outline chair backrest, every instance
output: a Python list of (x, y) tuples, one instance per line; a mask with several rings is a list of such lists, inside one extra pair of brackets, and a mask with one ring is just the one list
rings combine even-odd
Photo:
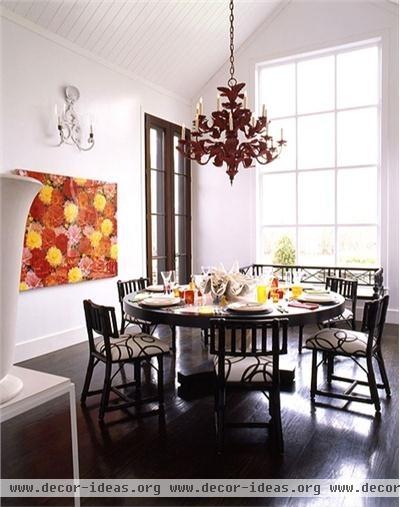
[[(247, 320), (225, 319), (210, 319), (210, 353), (218, 356), (218, 379), (222, 382), (225, 378), (225, 357), (249, 357), (272, 356), (273, 368), (273, 382), (279, 384), (279, 355), (286, 352), (287, 348), (287, 339), (288, 319), (258, 320)], [(281, 332), (282, 330), (282, 344), (280, 338)]]
[(351, 309), (354, 316), (355, 316), (357, 300), (357, 294), (358, 282), (357, 280), (353, 280), (335, 277), (327, 277), (325, 285), (326, 289), (329, 289), (343, 296), (347, 300), (351, 301)]
[(114, 308), (112, 307), (98, 305), (89, 300), (84, 300), (83, 302), (85, 314), (86, 324), (90, 347), (91, 351), (95, 351), (94, 334), (95, 332), (103, 337), (105, 346), (106, 353), (111, 355), (110, 348), (110, 338), (118, 338), (119, 336)]
[(117, 281), (118, 297), (121, 309), (122, 316), (124, 315), (123, 302), (124, 297), (130, 293), (137, 292), (146, 288), (149, 282), (149, 278), (139, 277), (141, 278), (123, 281), (119, 280)]
[(380, 346), (384, 329), (389, 301), (389, 295), (387, 294), (370, 302), (365, 303), (362, 322), (361, 331), (368, 333), (368, 348), (372, 348), (374, 340), (375, 339), (378, 346)]

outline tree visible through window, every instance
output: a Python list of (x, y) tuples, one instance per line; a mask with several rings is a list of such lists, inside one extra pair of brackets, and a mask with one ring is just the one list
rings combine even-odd
[(379, 231), (378, 208), (380, 105), (380, 49), (377, 42), (369, 42), (355, 47), (337, 48), (328, 52), (309, 55), (260, 66), (258, 76), (258, 103), (267, 105), (272, 136), (280, 136), (281, 127), (288, 143), (281, 156), (271, 164), (258, 170), (259, 209), (258, 214), (258, 262), (273, 262), (282, 245), (282, 238), (294, 244), (297, 263), (307, 265), (339, 265), (346, 266), (378, 264), (378, 235)]

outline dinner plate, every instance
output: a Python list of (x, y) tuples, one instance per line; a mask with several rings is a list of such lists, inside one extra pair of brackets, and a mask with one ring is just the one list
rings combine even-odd
[(156, 292), (160, 293), (164, 292), (164, 286), (162, 285), (148, 285), (145, 290), (151, 292)]
[(335, 303), (337, 300), (336, 294), (331, 293), (329, 294), (311, 294), (303, 293), (302, 295), (298, 297), (298, 300), (302, 302), (323, 303), (329, 304), (330, 303)]
[(146, 298), (139, 303), (143, 306), (157, 308), (173, 306), (180, 304), (181, 300), (177, 297), (170, 297), (172, 296), (164, 297), (160, 296), (156, 296), (154, 297)]
[(230, 311), (240, 313), (257, 313), (255, 314), (262, 313), (270, 313), (274, 310), (271, 306), (254, 302), (244, 303), (236, 302), (234, 303), (228, 304), (226, 308)]

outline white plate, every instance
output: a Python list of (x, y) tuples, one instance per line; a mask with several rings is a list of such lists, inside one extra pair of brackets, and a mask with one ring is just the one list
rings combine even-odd
[(148, 285), (145, 290), (151, 292), (159, 292), (163, 293), (164, 291), (164, 286), (162, 285)]
[(315, 294), (309, 294), (303, 293), (299, 298), (298, 296), (298, 300), (302, 302), (323, 303), (333, 303), (337, 301), (336, 295), (332, 293), (324, 295), (320, 294), (319, 295)]
[(257, 302), (241, 303), (238, 302), (227, 305), (227, 309), (231, 311), (242, 313), (270, 313), (274, 310), (271, 307), (265, 304), (255, 303)]
[(149, 307), (154, 307), (156, 308), (174, 306), (178, 304), (181, 302), (180, 298), (172, 297), (171, 296), (163, 297), (154, 296), (143, 300), (140, 303), (141, 305)]

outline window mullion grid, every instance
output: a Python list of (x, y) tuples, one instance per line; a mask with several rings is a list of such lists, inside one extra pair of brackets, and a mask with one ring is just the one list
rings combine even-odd
[(338, 150), (337, 141), (338, 138), (337, 133), (337, 53), (334, 56), (334, 148), (334, 171), (335, 175), (334, 182), (334, 244), (334, 254), (335, 266), (338, 262), (338, 229), (337, 225), (338, 217), (338, 178), (337, 155)]
[(299, 184), (298, 161), (298, 85), (298, 64), (296, 61), (295, 66), (295, 148), (295, 166), (296, 186), (295, 190), (296, 208), (296, 221), (295, 234), (296, 256), (296, 264), (300, 263), (299, 262), (299, 221), (298, 217), (299, 213), (299, 199), (298, 192)]

